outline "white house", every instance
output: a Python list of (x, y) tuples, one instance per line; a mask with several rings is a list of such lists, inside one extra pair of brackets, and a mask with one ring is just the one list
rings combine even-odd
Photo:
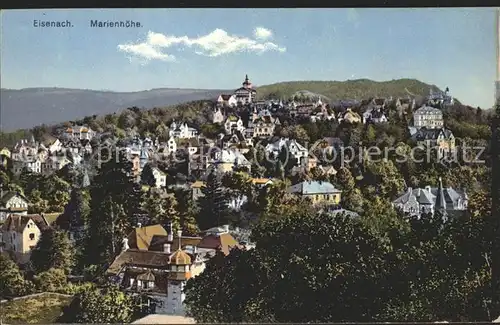
[(221, 123), (221, 125), (224, 121), (224, 115), (219, 107), (216, 107), (213, 112), (212, 115), (212, 123)]
[(166, 174), (162, 172), (162, 171), (155, 167), (152, 168), (153, 175), (155, 179), (156, 183), (156, 187), (161, 188), (166, 187)]
[(72, 126), (74, 127), (69, 127), (64, 131), (64, 135), (69, 138), (73, 138), (81, 140), (91, 140), (96, 134), (97, 133), (90, 128), (91, 127), (83, 126)]
[(0, 222), (2, 222), (11, 214), (16, 213), (14, 214), (26, 215), (28, 210), (28, 202), (24, 196), (19, 193), (14, 192), (10, 191), (5, 193), (2, 191), (0, 195)]
[(424, 105), (415, 111), (413, 117), (414, 127), (418, 128), (422, 128), (424, 127), (430, 129), (442, 128), (444, 124), (443, 115), (442, 111), (440, 109)]
[(287, 149), (289, 159), (295, 159), (297, 163), (300, 163), (302, 159), (306, 159), (308, 156), (308, 150), (300, 144), (294, 139), (291, 140), (287, 138), (281, 138), (281, 139), (273, 143), (268, 144), (265, 149), (267, 153), (272, 153), (276, 157), (279, 155), (283, 148)]
[(178, 123), (174, 121), (175, 122), (172, 122), (169, 128), (169, 137), (171, 137), (181, 139), (189, 139), (198, 136), (198, 130), (188, 126), (187, 123)]
[(243, 133), (245, 130), (242, 119), (240, 117), (233, 115), (229, 115), (224, 124), (224, 126), (226, 134), (232, 134), (238, 131)]
[[(237, 99), (235, 95), (230, 95), (222, 94), (217, 98), (216, 102), (218, 106), (226, 106), (233, 107), (237, 105)], [(213, 122), (216, 123), (221, 123), (219, 122)]]

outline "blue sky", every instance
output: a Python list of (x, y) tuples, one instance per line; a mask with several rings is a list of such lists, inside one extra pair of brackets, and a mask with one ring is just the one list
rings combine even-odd
[[(230, 89), (239, 87), (246, 73), (256, 85), (295, 80), (340, 80), (366, 78), (380, 81), (402, 78), (416, 78), (444, 89), (448, 86), (453, 95), (466, 104), (485, 108), (493, 106), (495, 70), (494, 11), (489, 8), (449, 8), (445, 9), (150, 9), (62, 10), (2, 10), (1, 83), (2, 88), (53, 87), (80, 88), (103, 90), (131, 91), (165, 87), (180, 88)], [(132, 20), (142, 23), (141, 28), (91, 28), (89, 22), (93, 20)], [(34, 19), (45, 20), (70, 20), (73, 28), (34, 28)]]

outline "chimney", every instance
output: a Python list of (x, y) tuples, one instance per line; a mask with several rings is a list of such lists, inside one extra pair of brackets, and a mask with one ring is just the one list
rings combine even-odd
[(169, 254), (171, 253), (171, 244), (167, 243), (166, 242), (163, 246), (163, 249), (164, 253)]
[(229, 233), (229, 225), (224, 225), (223, 228), (225, 233)]
[(172, 241), (173, 243), (173, 230), (172, 223), (170, 222), (168, 223), (167, 236), (167, 241), (171, 243)]
[(177, 233), (179, 243), (178, 245), (178, 249), (180, 249), (181, 251), (182, 247), (182, 230), (178, 230)]
[(141, 228), (142, 226), (143, 225), (139, 222), (138, 224), (137, 222), (137, 228)]

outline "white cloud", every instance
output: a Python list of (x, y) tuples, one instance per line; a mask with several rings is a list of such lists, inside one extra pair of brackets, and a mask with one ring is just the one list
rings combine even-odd
[(146, 40), (141, 42), (121, 44), (117, 47), (119, 51), (126, 53), (131, 59), (136, 58), (147, 61), (153, 60), (170, 61), (176, 61), (176, 56), (165, 52), (166, 49), (177, 48), (185, 49), (186, 48), (192, 49), (196, 54), (211, 57), (216, 57), (227, 54), (243, 52), (251, 52), (259, 54), (271, 51), (285, 52), (286, 48), (269, 41), (264, 41), (272, 36), (272, 32), (262, 27), (257, 27), (254, 32), (255, 39), (240, 36), (232, 35), (221, 29), (217, 29), (206, 35), (195, 38), (190, 38), (187, 36), (173, 36), (149, 31)]
[(255, 38), (262, 40), (270, 39), (272, 36), (272, 31), (263, 27), (257, 27), (256, 29), (255, 27), (254, 34)]

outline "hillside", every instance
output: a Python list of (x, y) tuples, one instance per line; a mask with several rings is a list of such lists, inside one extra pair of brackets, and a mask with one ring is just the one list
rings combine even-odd
[(430, 85), (414, 79), (401, 79), (381, 82), (365, 79), (357, 79), (359, 80), (337, 81), (302, 81), (282, 82), (274, 84), (262, 86), (257, 88), (257, 96), (260, 98), (289, 98), (297, 92), (309, 91), (309, 92), (322, 95), (333, 101), (344, 99), (355, 99), (359, 100), (377, 96), (384, 97), (407, 97), (409, 93), (421, 96), (429, 95), (429, 89), (436, 91), (441, 90), (434, 85)]
[[(157, 89), (135, 92), (120, 92), (58, 88), (29, 88), (20, 90), (0, 89), (0, 127), (3, 132), (8, 132), (23, 128), (30, 128), (42, 124), (52, 124), (80, 119), (92, 115), (103, 115), (118, 112), (128, 107), (150, 108), (171, 106), (185, 102), (201, 100), (214, 99), (221, 93), (228, 93), (232, 90), (176, 89)], [(422, 96), (428, 94), (430, 89), (439, 90), (436, 86), (427, 84), (413, 79), (403, 79), (381, 82), (364, 79), (344, 81), (298, 81), (284, 82), (258, 87), (257, 94), (259, 98), (288, 98), (297, 94), (312, 96), (316, 100), (319, 94), (327, 101), (336, 101), (342, 99), (365, 99), (376, 96), (387, 97), (406, 97), (409, 93)]]
[(20, 90), (0, 89), (0, 126), (2, 131), (7, 132), (22, 128), (30, 128), (44, 123), (50, 124), (73, 120), (93, 115), (103, 115), (117, 112), (128, 107), (140, 107), (148, 108), (168, 106), (190, 101), (216, 98), (223, 90), (183, 89), (157, 89), (135, 92), (119, 92), (57, 88), (29, 88)]

